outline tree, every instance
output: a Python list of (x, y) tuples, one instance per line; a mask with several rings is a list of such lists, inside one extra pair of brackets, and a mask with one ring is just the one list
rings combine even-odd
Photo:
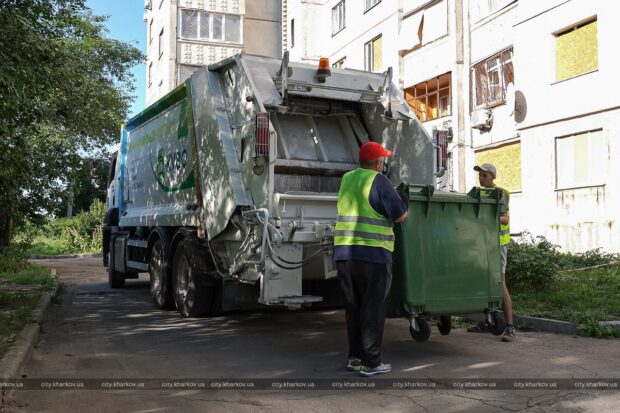
[(104, 154), (106, 146), (116, 141), (120, 126), (133, 99), (133, 78), (129, 69), (144, 59), (140, 51), (130, 44), (107, 38), (104, 26), (105, 17), (94, 16), (81, 0), (0, 0), (0, 163), (0, 246), (10, 243), (11, 229), (25, 218), (36, 220), (52, 209), (66, 193), (65, 189), (72, 173), (79, 168), (82, 153), (99, 158)]

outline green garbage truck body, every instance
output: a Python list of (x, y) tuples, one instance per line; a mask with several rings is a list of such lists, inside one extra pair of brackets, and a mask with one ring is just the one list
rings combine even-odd
[(124, 125), (119, 150), (111, 175), (108, 196), (107, 236), (104, 247), (111, 286), (122, 287), (127, 279), (149, 271), (152, 296), (159, 307), (176, 306), (184, 316), (216, 314), (223, 310), (270, 304), (294, 308), (324, 301), (338, 289), (332, 254), (333, 231), (337, 217), (337, 195), (342, 174), (357, 167), (358, 146), (373, 139), (396, 153), (385, 172), (395, 186), (404, 181), (429, 184), (433, 182), (434, 145), (391, 80), (391, 71), (381, 74), (352, 70), (333, 69), (328, 74), (309, 64), (289, 62), (286, 54), (282, 60), (241, 54), (197, 70), (188, 80)]

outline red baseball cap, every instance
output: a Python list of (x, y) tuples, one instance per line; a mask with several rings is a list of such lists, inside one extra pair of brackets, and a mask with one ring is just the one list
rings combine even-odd
[(359, 152), (359, 161), (368, 161), (377, 159), (383, 157), (391, 157), (395, 154), (393, 152), (385, 149), (379, 143), (371, 141), (364, 144), (360, 147)]

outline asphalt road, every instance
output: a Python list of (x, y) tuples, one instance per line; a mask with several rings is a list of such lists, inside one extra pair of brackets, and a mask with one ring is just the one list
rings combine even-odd
[[(41, 341), (24, 370), (24, 379), (31, 380), (30, 389), (12, 391), (0, 407), (1, 412), (175, 412), (179, 411), (238, 412), (268, 411), (367, 412), (435, 411), (439, 412), (562, 411), (616, 411), (620, 405), (620, 390), (579, 390), (565, 383), (552, 390), (469, 390), (447, 390), (442, 387), (420, 390), (403, 390), (393, 386), (417, 379), (440, 386), (464, 379), (507, 386), (515, 379), (528, 379), (533, 382), (545, 379), (598, 379), (620, 377), (620, 341), (595, 339), (533, 332), (519, 332), (517, 341), (505, 344), (492, 335), (468, 333), (460, 327), (447, 336), (438, 335), (436, 328), (428, 342), (416, 343), (410, 337), (406, 320), (387, 320), (383, 345), (383, 358), (394, 365), (394, 372), (374, 381), (366, 380), (364, 386), (376, 385), (374, 389), (343, 390), (331, 387), (359, 377), (343, 369), (346, 359), (346, 337), (343, 311), (299, 311), (277, 310), (239, 313), (208, 319), (183, 319), (174, 311), (156, 310), (151, 303), (146, 277), (129, 281), (126, 289), (113, 291), (107, 287), (107, 275), (98, 258), (48, 260), (39, 262), (58, 269), (65, 290), (60, 303), (53, 305), (42, 328)], [(254, 389), (221, 390), (210, 386), (236, 380), (256, 384)], [(86, 390), (47, 389), (35, 391), (34, 385), (66, 386), (81, 382), (86, 383)], [(146, 389), (94, 389), (103, 386), (138, 386), (146, 380)], [(282, 387), (292, 382), (321, 389), (292, 390)], [(193, 390), (194, 383), (207, 383), (206, 388)]]

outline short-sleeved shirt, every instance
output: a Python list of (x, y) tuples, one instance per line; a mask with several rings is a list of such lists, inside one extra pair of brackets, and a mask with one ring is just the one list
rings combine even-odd
[[(373, 181), (369, 195), (369, 202), (372, 208), (378, 213), (393, 221), (402, 216), (407, 210), (407, 205), (400, 197), (390, 181), (385, 175), (378, 173)], [(334, 261), (357, 260), (385, 264), (391, 264), (392, 260), (392, 253), (386, 249), (380, 247), (360, 246), (356, 245), (352, 246), (346, 246), (340, 245), (334, 247)]]

